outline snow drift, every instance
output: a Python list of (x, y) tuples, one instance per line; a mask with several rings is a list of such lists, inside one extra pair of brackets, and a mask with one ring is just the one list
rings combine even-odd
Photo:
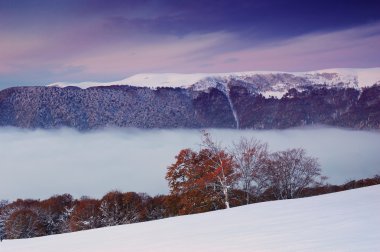
[(5, 240), (0, 245), (2, 252), (15, 251), (19, 252), (82, 251), (177, 251), (380, 251), (380, 219), (377, 215), (380, 211), (380, 185), (353, 190), (308, 198), (262, 203), (202, 214), (172, 218), (155, 221), (52, 236), (22, 240)]

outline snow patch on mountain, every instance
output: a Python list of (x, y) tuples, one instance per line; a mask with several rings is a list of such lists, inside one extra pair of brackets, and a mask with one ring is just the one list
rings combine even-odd
[(279, 99), (283, 97), (284, 94), (285, 96), (286, 92), (287, 91), (268, 91), (260, 93), (266, 98), (270, 98), (273, 97)]
[(72, 86), (83, 88), (83, 89), (91, 87), (102, 86), (127, 85), (138, 87), (147, 87), (155, 89), (159, 87), (187, 87), (209, 76), (209, 74), (189, 74), (167, 73), (147, 73), (143, 74), (137, 74), (119, 81), (107, 82), (82, 82), (78, 83), (60, 82), (49, 84), (48, 86), (60, 87), (62, 88)]

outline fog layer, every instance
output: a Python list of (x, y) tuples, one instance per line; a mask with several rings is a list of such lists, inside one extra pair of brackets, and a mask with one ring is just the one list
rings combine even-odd
[[(55, 194), (69, 193), (76, 197), (84, 195), (95, 197), (100, 197), (111, 190), (146, 192), (152, 195), (168, 193), (168, 188), (165, 179), (166, 167), (174, 162), (175, 155), (183, 148), (199, 149), (200, 133), (196, 130), (162, 130), (112, 129), (83, 133), (68, 129), (52, 130), (23, 130), (12, 128), (0, 128), (0, 199), (33, 198), (47, 198)], [(259, 131), (249, 130), (210, 130), (215, 139), (227, 145), (243, 136), (257, 138), (268, 143), (272, 151), (295, 147), (302, 147), (306, 149), (307, 153), (319, 159), (323, 173), (329, 177), (328, 183), (343, 183), (351, 179), (370, 177), (376, 174), (380, 174), (380, 132), (355, 131), (329, 128), (311, 128), (303, 129)]]

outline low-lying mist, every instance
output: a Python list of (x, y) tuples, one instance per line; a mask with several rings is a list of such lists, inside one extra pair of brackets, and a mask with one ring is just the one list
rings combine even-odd
[[(175, 155), (183, 148), (199, 149), (200, 135), (199, 130), (149, 130), (127, 129), (111, 129), (82, 133), (70, 129), (50, 130), (23, 130), (12, 128), (0, 128), (0, 199), (33, 198), (47, 198), (55, 194), (69, 193), (76, 197), (84, 195), (95, 197), (100, 197), (111, 190), (117, 189), (123, 191), (145, 192), (153, 195), (169, 192), (165, 178), (166, 167), (174, 162)], [(301, 129), (259, 131), (249, 130), (211, 130), (213, 138), (227, 145), (234, 141), (238, 141), (241, 136), (254, 137), (268, 143), (271, 151), (297, 147), (304, 147), (308, 154), (319, 159), (323, 173), (329, 177), (328, 182), (332, 184), (340, 184), (352, 179), (371, 177), (380, 173), (380, 132), (357, 131), (329, 128), (307, 128)]]

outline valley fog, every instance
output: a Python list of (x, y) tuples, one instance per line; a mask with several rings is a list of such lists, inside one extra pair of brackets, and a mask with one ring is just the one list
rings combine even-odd
[[(49, 130), (24, 130), (13, 128), (0, 128), (0, 199), (10, 199), (25, 198), (44, 199), (56, 194), (70, 193), (77, 198), (84, 195), (98, 198), (111, 190), (145, 192), (151, 195), (168, 193), (168, 187), (165, 179), (166, 167), (174, 162), (176, 154), (183, 148), (199, 149), (201, 133), (197, 130), (150, 130), (128, 129), (110, 129), (81, 133), (72, 129)], [(227, 145), (239, 140), (241, 136), (253, 137), (268, 143), (271, 151), (300, 147), (305, 148), (308, 155), (318, 158), (324, 175), (329, 177), (328, 182), (332, 184), (340, 184), (352, 179), (357, 179), (371, 177), (380, 173), (380, 133), (376, 132), (345, 130), (333, 128), (307, 128), (301, 129), (257, 131), (253, 130), (209, 130), (215, 140)]]

